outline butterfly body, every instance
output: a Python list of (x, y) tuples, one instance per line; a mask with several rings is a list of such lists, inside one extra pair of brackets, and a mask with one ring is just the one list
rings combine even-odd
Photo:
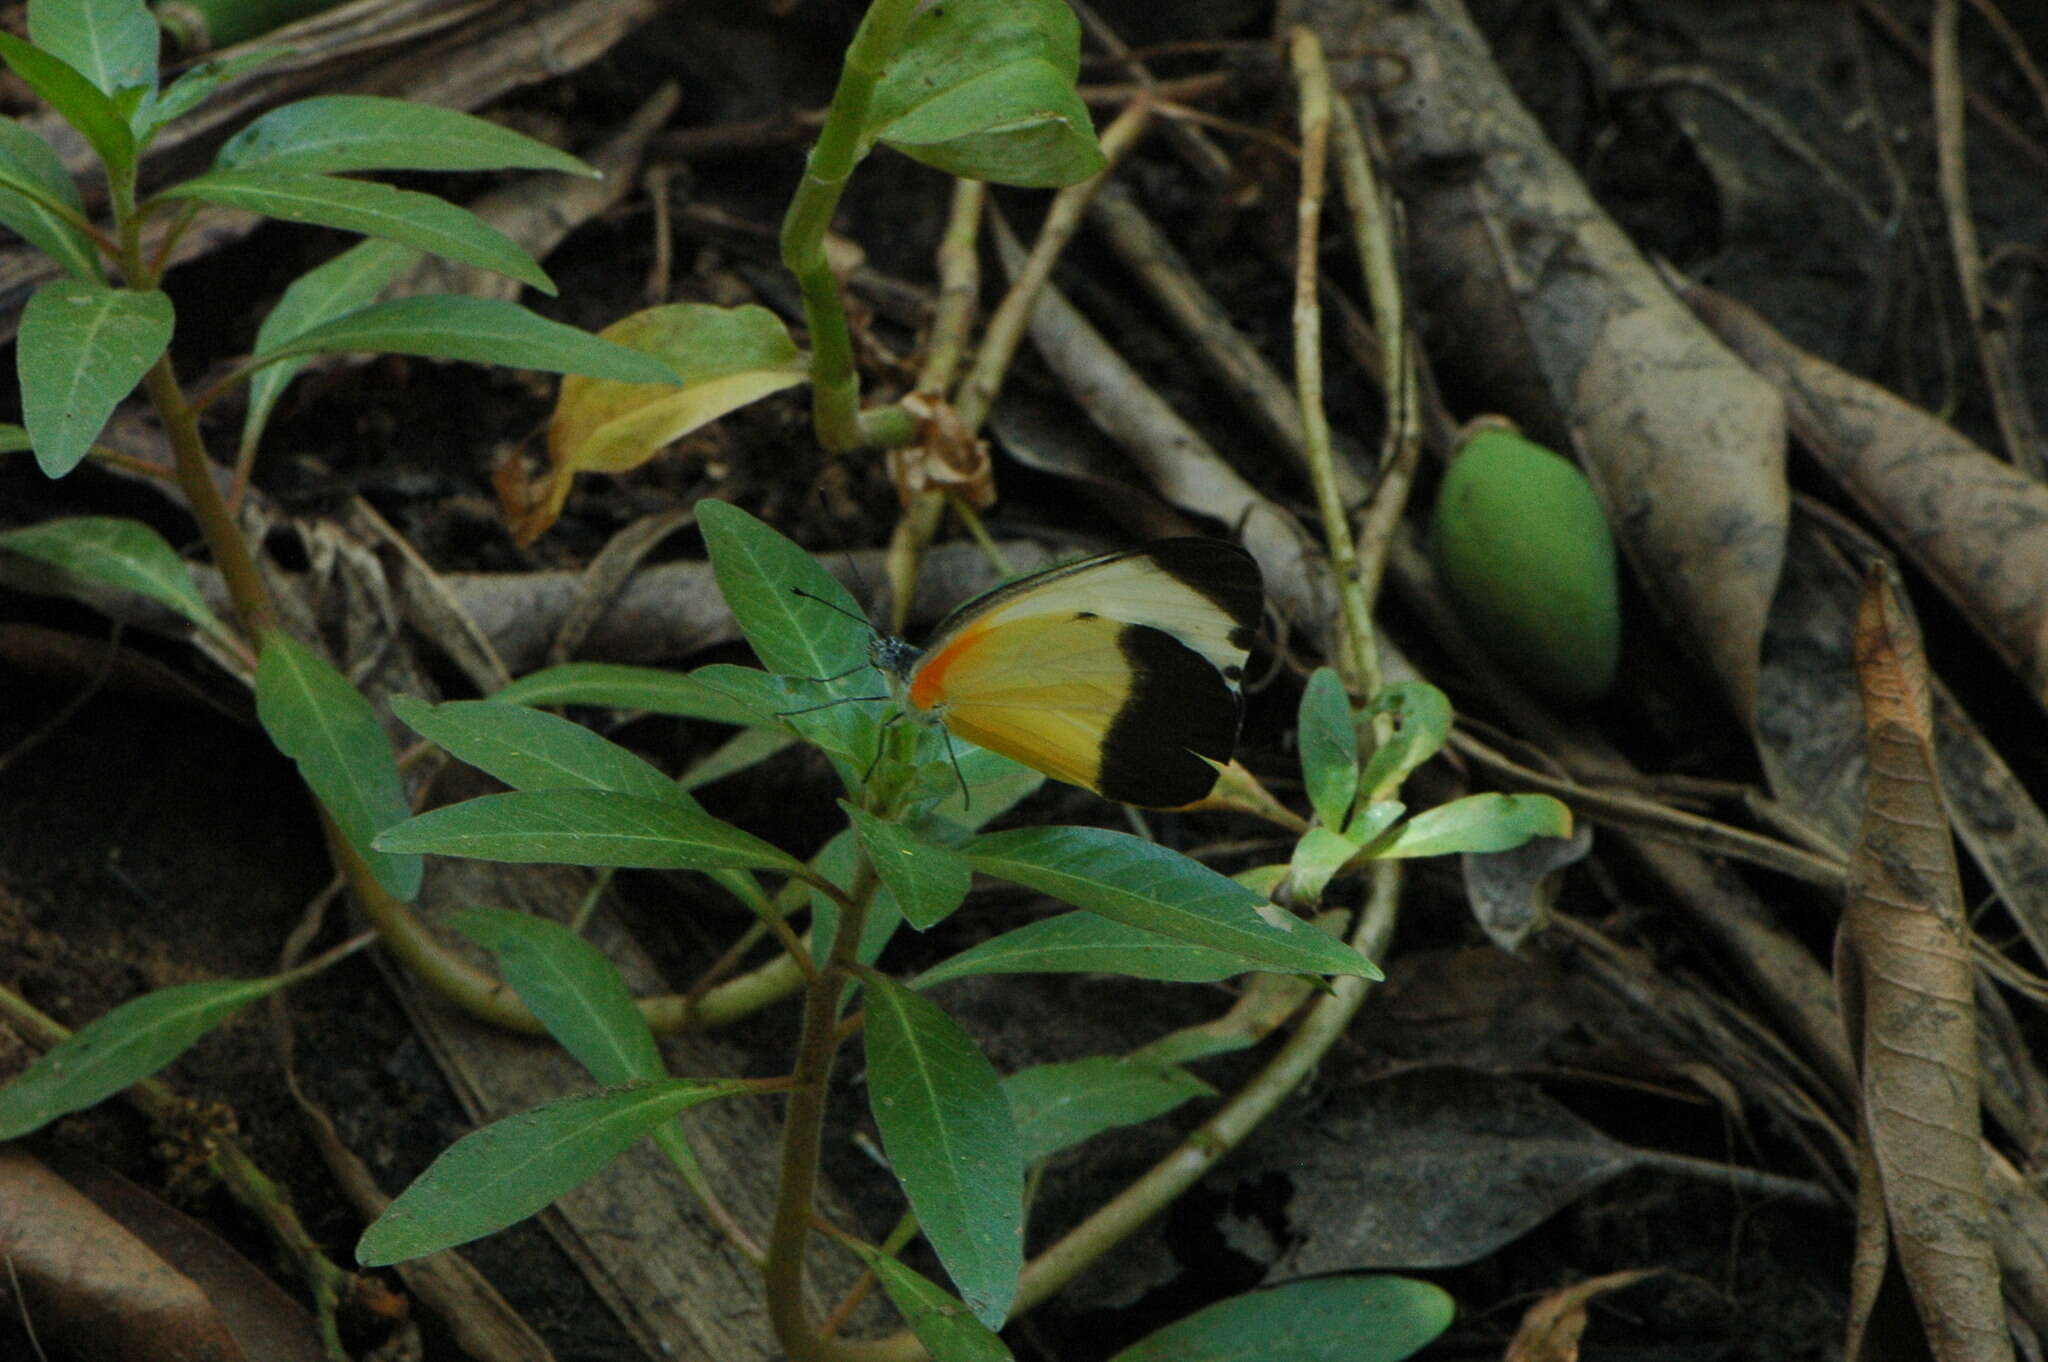
[(944, 619), (921, 651), (896, 638), (876, 638), (869, 653), (909, 715), (1062, 780), (1141, 807), (1176, 807), (1206, 798), (1234, 750), (1241, 716), (1243, 666), (1264, 605), (1257, 563), (1243, 549), (1223, 541), (1191, 538), (1166, 540), (1033, 573), (966, 603)]

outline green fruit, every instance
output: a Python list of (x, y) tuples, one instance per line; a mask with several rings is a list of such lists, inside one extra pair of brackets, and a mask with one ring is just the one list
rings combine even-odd
[(1549, 698), (1576, 705), (1597, 700), (1611, 687), (1617, 670), (1620, 626), (1615, 551), (1608, 523), (1589, 481), (1572, 462), (1513, 433), (1492, 428), (1471, 437), (1452, 462), (1439, 491), (1430, 529), (1431, 554), (1441, 581), (1468, 628), (1492, 656), (1519, 681)]

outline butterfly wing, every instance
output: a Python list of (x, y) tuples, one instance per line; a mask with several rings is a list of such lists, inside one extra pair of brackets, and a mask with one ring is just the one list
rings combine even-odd
[(1177, 807), (1206, 797), (1235, 747), (1241, 709), (1238, 683), (1262, 600), (1256, 565), (1241, 549), (1215, 540), (1170, 540), (1133, 552), (1084, 561), (1027, 578), (971, 603), (948, 620), (909, 678), (908, 697), (913, 710), (937, 714), (957, 736), (1113, 799), (1146, 807)]

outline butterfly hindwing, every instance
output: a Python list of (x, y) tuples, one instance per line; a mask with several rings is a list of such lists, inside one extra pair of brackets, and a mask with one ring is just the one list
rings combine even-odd
[(1263, 600), (1256, 564), (1242, 549), (1219, 541), (1187, 539), (1087, 560), (1022, 579), (969, 603), (950, 616), (907, 679), (911, 709), (937, 716), (955, 735), (1123, 803), (1175, 808), (1205, 797), (1234, 750), (1241, 708), (1238, 682)]

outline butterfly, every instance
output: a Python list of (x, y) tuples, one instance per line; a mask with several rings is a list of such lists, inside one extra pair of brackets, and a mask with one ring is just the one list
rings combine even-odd
[(1060, 565), (1012, 581), (961, 605), (940, 623), (924, 649), (879, 634), (869, 647), (869, 662), (888, 678), (892, 695), (908, 716), (1064, 781), (1128, 804), (1154, 808), (1181, 807), (1207, 797), (1235, 749), (1241, 723), (1243, 666), (1263, 612), (1263, 583), (1254, 557), (1234, 544), (1207, 538), (1176, 538)]

